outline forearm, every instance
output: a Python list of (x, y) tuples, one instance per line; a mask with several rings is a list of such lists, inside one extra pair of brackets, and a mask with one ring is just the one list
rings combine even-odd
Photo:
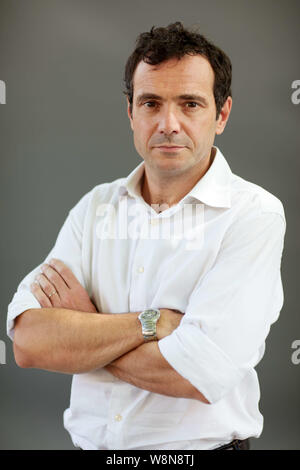
[(58, 308), (29, 309), (16, 319), (14, 343), (14, 350), (17, 363), (22, 367), (31, 367), (72, 374), (85, 372), (103, 367), (143, 343), (143, 338), (139, 321), (137, 317), (139, 313), (104, 314), (90, 313)]
[(168, 396), (197, 399), (205, 403), (209, 403), (206, 399), (191, 383), (176, 372), (164, 358), (160, 352), (157, 342), (153, 342), (144, 344), (114, 361), (106, 367), (107, 370), (120, 379), (142, 389)]

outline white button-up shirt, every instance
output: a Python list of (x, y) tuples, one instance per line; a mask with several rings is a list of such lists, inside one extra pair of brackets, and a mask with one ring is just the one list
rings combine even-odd
[[(70, 211), (60, 231), (55, 245), (42, 264), (53, 257), (61, 259), (73, 272), (89, 294), (99, 311), (109, 313), (135, 312), (148, 308), (166, 308), (179, 310), (184, 314), (179, 327), (158, 343), (161, 354), (177, 372), (193, 384), (211, 403), (207, 404), (193, 399), (170, 397), (143, 390), (116, 378), (104, 369), (73, 375), (70, 405), (64, 414), (64, 424), (76, 446), (86, 449), (213, 449), (236, 438), (260, 437), (264, 420), (259, 410), (260, 389), (255, 367), (262, 358), (270, 325), (277, 320), (283, 304), (283, 292), (280, 269), (286, 225), (283, 206), (279, 199), (264, 189), (233, 174), (221, 151), (215, 146), (216, 154), (208, 171), (179, 203), (161, 212), (148, 205), (141, 196), (141, 180), (144, 170), (144, 161), (127, 177), (93, 187)], [(8, 308), (7, 333), (13, 339), (14, 318), (27, 309), (41, 307), (29, 288), (39, 270), (40, 264), (22, 280)]]

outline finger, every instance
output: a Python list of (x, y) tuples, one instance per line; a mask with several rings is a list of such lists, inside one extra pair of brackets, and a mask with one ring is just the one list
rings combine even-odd
[(53, 267), (46, 263), (41, 266), (41, 271), (44, 275), (59, 293), (61, 298), (64, 293), (69, 288), (65, 281), (62, 277)]
[(35, 281), (30, 286), (30, 290), (40, 304), (42, 308), (48, 308), (52, 307), (50, 300), (40, 287), (39, 283)]
[(53, 284), (42, 274), (38, 274), (36, 277), (36, 282), (37, 280), (42, 290), (48, 298), (52, 306), (56, 307), (60, 306), (60, 298), (59, 293)]
[(80, 284), (78, 280), (69, 267), (64, 264), (61, 260), (54, 258), (48, 263), (60, 274), (60, 275), (64, 280), (70, 289), (75, 287), (79, 284)]

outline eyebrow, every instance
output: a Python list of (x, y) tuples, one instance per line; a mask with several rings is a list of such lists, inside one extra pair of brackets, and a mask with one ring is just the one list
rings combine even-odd
[[(178, 100), (182, 100), (197, 101), (203, 103), (204, 105), (208, 105), (208, 103), (207, 99), (203, 96), (195, 94), (183, 94), (176, 97), (174, 98)], [(152, 93), (143, 93), (137, 97), (137, 104), (139, 104), (146, 100), (154, 99), (158, 100), (162, 100), (164, 99), (160, 96)]]

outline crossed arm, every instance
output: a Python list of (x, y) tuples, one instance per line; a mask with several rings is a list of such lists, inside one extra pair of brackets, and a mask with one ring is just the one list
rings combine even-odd
[[(194, 386), (175, 371), (160, 353), (157, 342), (144, 343), (138, 316), (139, 312), (116, 314), (98, 313), (87, 293), (67, 266), (58, 259), (51, 266), (46, 264), (44, 269), (30, 288), (43, 309), (31, 309), (24, 312), (15, 320), (14, 353), (17, 364), (21, 367), (31, 367), (54, 371), (75, 374), (105, 367), (107, 371), (120, 379), (143, 389), (164, 395), (197, 399), (205, 403), (210, 403)], [(179, 325), (182, 315), (168, 309), (161, 309), (161, 316), (157, 325), (158, 340), (168, 335)], [(47, 297), (55, 291), (57, 293)]]
[(153, 392), (169, 396), (191, 398), (196, 399), (208, 404), (208, 400), (187, 380), (177, 373), (164, 358), (160, 352), (156, 341), (142, 345), (114, 361), (106, 367), (107, 370), (120, 379), (138, 387)]

